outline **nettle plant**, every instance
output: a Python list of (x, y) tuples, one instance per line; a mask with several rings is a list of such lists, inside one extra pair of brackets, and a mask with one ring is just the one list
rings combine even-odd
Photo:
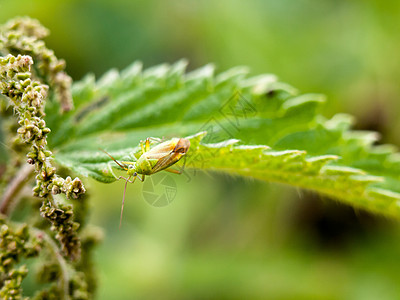
[[(216, 75), (212, 64), (193, 71), (185, 73), (186, 61), (180, 61), (172, 65), (165, 64), (144, 70), (138, 61), (121, 72), (112, 69), (96, 82), (93, 74), (74, 84), (64, 70), (65, 64), (48, 49), (42, 40), (49, 32), (36, 21), (25, 17), (11, 21), (0, 28), (1, 149), (0, 180), (1, 189), (0, 212), (0, 297), (6, 299), (22, 299), (21, 283), (28, 271), (26, 264), (33, 265), (30, 258), (34, 257), (37, 277), (42, 284), (33, 299), (90, 299), (97, 285), (90, 252), (101, 239), (101, 230), (87, 224), (87, 196), (82, 180), (89, 176), (101, 182), (110, 183), (117, 179), (110, 167), (122, 169), (98, 148), (105, 148), (116, 160), (125, 161), (140, 157), (143, 153), (140, 141), (150, 137), (169, 139), (173, 137), (183, 138), (191, 142), (184, 159), (178, 162), (178, 167), (185, 165), (184, 175), (190, 178), (195, 170), (210, 170), (286, 184), (315, 191), (353, 206), (390, 217), (400, 217), (400, 156), (391, 145), (374, 145), (378, 137), (377, 133), (351, 130), (352, 116), (340, 114), (328, 119), (317, 113), (325, 98), (317, 94), (302, 94), (287, 84), (279, 82), (274, 75), (247, 76), (247, 68), (238, 67)], [(33, 193), (26, 189), (34, 184)], [(150, 147), (158, 142), (152, 141)]]

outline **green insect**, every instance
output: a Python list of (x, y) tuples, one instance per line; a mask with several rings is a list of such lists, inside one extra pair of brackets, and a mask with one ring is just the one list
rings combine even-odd
[(180, 175), (182, 172), (171, 168), (170, 167), (179, 161), (187, 152), (190, 146), (190, 140), (183, 138), (171, 138), (173, 139), (161, 143), (150, 149), (150, 142), (151, 138), (147, 138), (144, 142), (140, 142), (142, 153), (140, 157), (135, 161), (131, 162), (127, 161), (123, 161), (119, 162), (107, 152), (103, 150), (117, 165), (127, 171), (128, 178), (126, 178), (121, 176), (116, 179), (123, 179), (126, 181), (124, 189), (121, 211), (120, 222), (121, 227), (122, 216), (127, 185), (128, 182), (133, 183), (138, 178), (143, 182), (146, 175), (151, 175), (163, 170)]

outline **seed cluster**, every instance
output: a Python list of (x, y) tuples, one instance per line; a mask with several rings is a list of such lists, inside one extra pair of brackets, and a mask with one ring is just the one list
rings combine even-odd
[[(8, 119), (6, 124), (11, 136), (7, 138), (10, 147), (17, 155), (14, 163), (7, 167), (8, 176), (2, 175), (0, 184), (7, 183), (7, 188), (14, 185), (8, 183), (17, 182), (7, 195), (12, 196), (2, 196), (0, 204), (12, 203), (14, 196), (13, 191), (17, 190), (19, 177), (27, 179), (30, 177), (20, 175), (25, 173), (32, 175), (33, 169), (23, 165), (23, 155), (27, 153), (27, 163), (35, 166), (36, 184), (33, 191), (34, 196), (42, 198), (41, 216), (52, 224), (50, 228), (55, 233), (55, 237), (60, 243), (61, 249), (47, 232), (45, 222), (36, 222), (34, 226), (17, 225), (8, 218), (9, 210), (1, 210), (0, 217), (0, 299), (23, 299), (21, 285), (28, 272), (26, 265), (20, 265), (21, 259), (36, 256), (40, 253), (45, 253), (46, 263), (41, 264), (37, 277), (47, 286), (35, 294), (33, 299), (90, 299), (95, 289), (96, 274), (91, 262), (91, 254), (93, 246), (101, 240), (90, 232), (87, 228), (81, 229), (79, 224), (84, 224), (85, 189), (80, 178), (62, 177), (56, 174), (56, 169), (52, 162), (52, 153), (47, 146), (47, 136), (51, 131), (46, 125), (44, 107), (46, 99), (50, 93), (49, 98), (59, 100), (61, 113), (72, 109), (71, 78), (64, 72), (65, 62), (57, 59), (52, 50), (48, 50), (41, 39), (48, 35), (48, 30), (41, 26), (38, 21), (27, 18), (17, 18), (0, 27), (0, 110)], [(64, 193), (69, 200), (78, 199), (74, 204), (81, 210), (75, 215), (71, 205), (59, 203), (53, 195)], [(17, 117), (17, 123), (12, 119), (13, 114)], [(81, 240), (80, 237), (82, 231), (86, 232)], [(19, 172), (26, 168), (27, 172)], [(2, 101), (3, 95), (6, 101)]]
[(73, 219), (74, 214), (71, 206), (65, 206), (60, 204), (57, 208), (53, 207), (48, 203), (44, 202), (40, 210), (43, 217), (50, 221), (52, 225), (50, 230), (57, 232), (56, 237), (61, 243), (61, 250), (63, 251), (64, 255), (74, 260), (78, 259), (80, 256), (80, 240), (76, 234), (77, 230), (79, 227), (79, 223), (74, 222)]
[(56, 175), (56, 169), (52, 165), (50, 159), (52, 152), (46, 149), (47, 142), (46, 137), (50, 130), (43, 119), (44, 115), (44, 100), (47, 95), (47, 86), (31, 79), (30, 69), (33, 62), (31, 57), (19, 55), (15, 57), (10, 54), (5, 57), (0, 57), (0, 92), (11, 100), (15, 111), (19, 118), (18, 122), (19, 126), (18, 131), (19, 138), (25, 143), (31, 145), (31, 150), (27, 155), (29, 164), (35, 164), (36, 170), (36, 185), (34, 189), (34, 195), (45, 198), (51, 193), (56, 194), (62, 192), (66, 194), (68, 198), (77, 198), (86, 191), (79, 177), (73, 180), (69, 177), (64, 179)]
[(15, 265), (19, 263), (22, 258), (37, 257), (42, 246), (42, 241), (30, 233), (27, 225), (20, 226), (18, 229), (13, 229), (8, 226), (3, 219), (0, 218), (0, 279), (3, 283), (0, 290), (0, 299), (8, 299), (7, 296), (13, 296), (13, 299), (18, 299), (18, 297), (21, 293), (21, 285), (23, 278), (27, 275), (28, 271), (25, 265), (15, 268)]
[(47, 48), (43, 40), (50, 32), (36, 20), (25, 17), (12, 19), (0, 28), (0, 55), (4, 56), (8, 54), (16, 55), (21, 54), (30, 56), (38, 63), (35, 67), (35, 76), (41, 78), (47, 84), (53, 88), (56, 96), (60, 102), (62, 111), (67, 111), (73, 109), (73, 103), (71, 93), (71, 89), (72, 79), (64, 72), (65, 66), (65, 61), (58, 59), (55, 55), (53, 50)]

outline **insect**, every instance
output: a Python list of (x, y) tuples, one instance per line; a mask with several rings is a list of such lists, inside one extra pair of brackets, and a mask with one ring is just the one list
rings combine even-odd
[[(140, 157), (135, 161), (130, 162), (128, 161), (121, 161), (119, 162), (107, 152), (103, 150), (117, 165), (127, 171), (128, 178), (126, 178), (121, 176), (116, 179), (123, 179), (126, 181), (124, 189), (121, 211), (120, 222), (120, 227), (121, 224), (125, 198), (126, 190), (128, 182), (133, 183), (137, 178), (143, 182), (145, 178), (145, 176), (154, 174), (163, 170), (180, 175), (182, 172), (171, 168), (170, 167), (179, 161), (187, 152), (190, 146), (190, 140), (183, 138), (173, 138), (170, 140), (162, 142), (150, 149), (150, 140), (153, 138), (148, 138), (144, 141), (140, 141), (140, 145), (142, 153)], [(154, 140), (158, 141), (160, 140), (156, 139)]]

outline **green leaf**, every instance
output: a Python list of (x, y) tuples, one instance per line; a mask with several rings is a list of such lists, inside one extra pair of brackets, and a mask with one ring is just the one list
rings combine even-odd
[[(394, 217), (400, 216), (400, 156), (394, 147), (389, 145), (373, 146), (377, 138), (377, 133), (350, 130), (353, 118), (341, 113), (328, 120), (319, 114), (319, 110), (325, 99), (321, 94), (300, 94), (291, 86), (280, 82), (272, 75), (248, 76), (246, 68), (240, 67), (215, 75), (213, 66), (209, 65), (185, 74), (186, 62), (180, 61), (173, 65), (161, 65), (143, 71), (141, 63), (135, 63), (120, 73), (113, 69), (97, 81), (90, 75), (73, 85), (73, 95), (76, 109), (60, 116), (57, 102), (49, 102), (47, 109), (47, 124), (52, 130), (49, 141), (57, 162), (81, 175), (90, 176), (101, 182), (111, 182), (116, 181), (109, 168), (117, 166), (99, 148), (104, 149), (117, 159), (127, 160), (142, 154), (138, 143), (148, 137), (187, 137), (192, 142), (186, 157), (185, 176), (193, 176), (198, 169), (222, 172), (282, 183), (313, 190), (325, 194), (354, 206)], [(178, 167), (184, 163), (182, 159)]]

